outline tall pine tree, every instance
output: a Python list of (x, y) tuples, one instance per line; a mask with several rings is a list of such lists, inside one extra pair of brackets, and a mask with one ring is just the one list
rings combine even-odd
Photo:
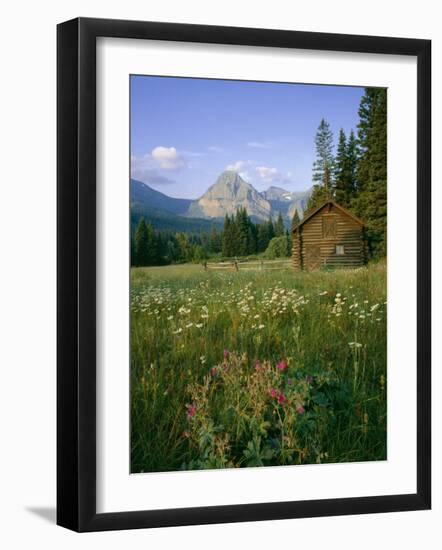
[(321, 185), (327, 190), (330, 190), (332, 181), (332, 176), (334, 163), (333, 150), (333, 135), (328, 122), (322, 119), (319, 126), (315, 137), (316, 155), (316, 159), (313, 166), (313, 180), (316, 184)]
[(237, 245), (235, 251), (235, 255), (244, 256), (248, 254), (250, 249), (250, 221), (245, 208), (238, 208), (235, 221), (237, 230)]
[(157, 236), (155, 232), (151, 223), (146, 223), (147, 245), (147, 251), (146, 253), (147, 263), (143, 265), (158, 265), (160, 258), (159, 259), (158, 241)]
[(266, 223), (260, 223), (257, 227), (257, 251), (259, 252), (263, 252), (266, 250), (269, 243), (269, 237), (268, 224)]
[(284, 227), (284, 223), (281, 212), (279, 212), (278, 215), (277, 220), (274, 226), (275, 237), (279, 237), (283, 235), (284, 235), (285, 228)]
[(147, 225), (143, 217), (139, 222), (136, 229), (135, 234), (134, 241), (135, 261), (135, 265), (140, 266), (147, 265), (148, 259), (148, 244)]
[(337, 202), (344, 207), (349, 208), (356, 193), (356, 183), (358, 158), (357, 153), (357, 144), (353, 129), (347, 141), (344, 131), (340, 129), (336, 158), (335, 162), (334, 183), (334, 197)]
[(210, 252), (214, 254), (221, 252), (222, 248), (222, 237), (221, 235), (215, 226), (213, 226), (211, 230), (209, 240), (208, 247)]
[(357, 178), (357, 174), (359, 159), (359, 152), (357, 140), (354, 133), (352, 128), (347, 143), (347, 154), (346, 152), (348, 167), (348, 172), (350, 181), (349, 190), (351, 195), (351, 199), (356, 195), (358, 188)]
[(316, 159), (313, 165), (313, 180), (315, 184), (308, 203), (309, 210), (318, 206), (328, 198), (330, 197), (332, 192), (334, 165), (333, 148), (333, 136), (328, 122), (322, 119), (318, 128), (315, 139), (316, 153)]
[(234, 221), (227, 213), (224, 220), (222, 236), (222, 255), (228, 257), (233, 256), (233, 248), (234, 244), (233, 240), (234, 236), (233, 225)]

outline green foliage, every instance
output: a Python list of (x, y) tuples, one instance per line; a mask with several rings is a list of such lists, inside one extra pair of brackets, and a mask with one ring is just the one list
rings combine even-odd
[(274, 271), (205, 272), (200, 266), (190, 264), (150, 268), (134, 268), (131, 272), (131, 472), (189, 469), (380, 460), (386, 458), (386, 275), (384, 263), (357, 270), (305, 273)]
[(222, 237), (222, 255), (226, 257), (230, 257), (234, 255), (234, 242), (236, 237), (234, 229), (234, 220), (227, 214), (226, 214), (224, 222)]
[[(258, 224), (253, 223), (244, 207), (237, 210), (236, 214), (231, 216), (227, 215), (225, 217), (221, 240), (222, 240), (222, 255), (227, 258), (232, 257), (248, 256), (265, 251), (270, 241), (275, 235), (275, 227), (271, 218), (266, 222), (262, 222)], [(281, 218), (282, 226), (282, 235), (284, 232), (284, 227), (282, 217)]]
[(268, 247), (265, 252), (265, 257), (269, 259), (274, 259), (282, 257), (290, 257), (291, 253), (290, 239), (289, 239), (288, 235), (284, 234), (278, 237), (274, 237), (269, 243)]
[(245, 208), (239, 208), (236, 213), (235, 221), (236, 233), (235, 254), (241, 256), (256, 252), (256, 240), (254, 232), (252, 229), (253, 225), (249, 217)]
[(360, 152), (357, 175), (358, 179), (358, 191), (352, 202), (352, 207), (355, 213), (363, 219), (366, 224), (367, 234), (371, 255), (376, 258), (386, 256), (387, 204), (387, 93), (385, 89), (377, 88), (367, 88), (359, 109), (360, 121), (358, 128), (358, 136)]
[(270, 221), (259, 224), (257, 228), (257, 252), (264, 252), (266, 249), (270, 240), (274, 234), (273, 223), (270, 219)]
[(218, 231), (216, 227), (213, 227), (210, 234), (209, 252), (213, 254), (221, 253), (222, 249), (222, 232)]
[(144, 266), (155, 265), (158, 259), (157, 238), (150, 223), (146, 224), (146, 223), (143, 217), (138, 224), (135, 234), (134, 241), (134, 264), (138, 266)]
[(327, 200), (331, 198), (330, 192), (322, 185), (315, 184), (312, 189), (312, 193), (309, 199), (306, 212), (304, 212), (304, 217), (311, 210), (316, 208), (320, 206)]
[(353, 131), (351, 131), (348, 141), (342, 128), (339, 134), (339, 138), (336, 158), (335, 162), (334, 191), (334, 198), (340, 205), (346, 208), (350, 208), (352, 199), (355, 195), (357, 190), (356, 183), (357, 162), (358, 162), (356, 138)]
[(173, 263), (190, 262), (201, 262), (211, 257), (216, 257), (221, 255), (225, 258), (244, 257), (264, 252), (277, 232), (284, 237), (285, 232), (282, 215), (278, 219), (275, 225), (271, 219), (258, 224), (252, 222), (245, 208), (241, 208), (233, 215), (226, 215), (221, 232), (214, 224), (210, 232), (193, 233), (164, 230), (154, 230), (151, 224), (141, 218), (131, 239), (131, 266), (165, 265)]

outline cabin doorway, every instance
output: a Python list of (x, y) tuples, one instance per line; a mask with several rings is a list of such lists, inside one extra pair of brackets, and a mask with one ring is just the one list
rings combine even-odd
[(321, 250), (319, 245), (306, 245), (305, 252), (305, 267), (308, 271), (312, 271), (321, 268)]

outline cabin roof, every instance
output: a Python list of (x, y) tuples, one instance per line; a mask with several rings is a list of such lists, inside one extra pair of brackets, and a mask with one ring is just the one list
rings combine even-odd
[(293, 230), (293, 232), (295, 231), (306, 222), (318, 213), (322, 208), (328, 204), (331, 204), (362, 226), (364, 226), (363, 221), (354, 215), (346, 209), (340, 205), (332, 199), (328, 199), (321, 204), (321, 205), (314, 209), (305, 217), (303, 219)]

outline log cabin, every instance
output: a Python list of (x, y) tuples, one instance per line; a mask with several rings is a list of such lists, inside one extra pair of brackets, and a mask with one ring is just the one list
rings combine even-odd
[(363, 222), (332, 199), (328, 199), (320, 206), (306, 213), (305, 217), (293, 230), (293, 247), (292, 251), (293, 267), (296, 271), (304, 270), (311, 271), (322, 268), (355, 268), (366, 264), (367, 252)]

